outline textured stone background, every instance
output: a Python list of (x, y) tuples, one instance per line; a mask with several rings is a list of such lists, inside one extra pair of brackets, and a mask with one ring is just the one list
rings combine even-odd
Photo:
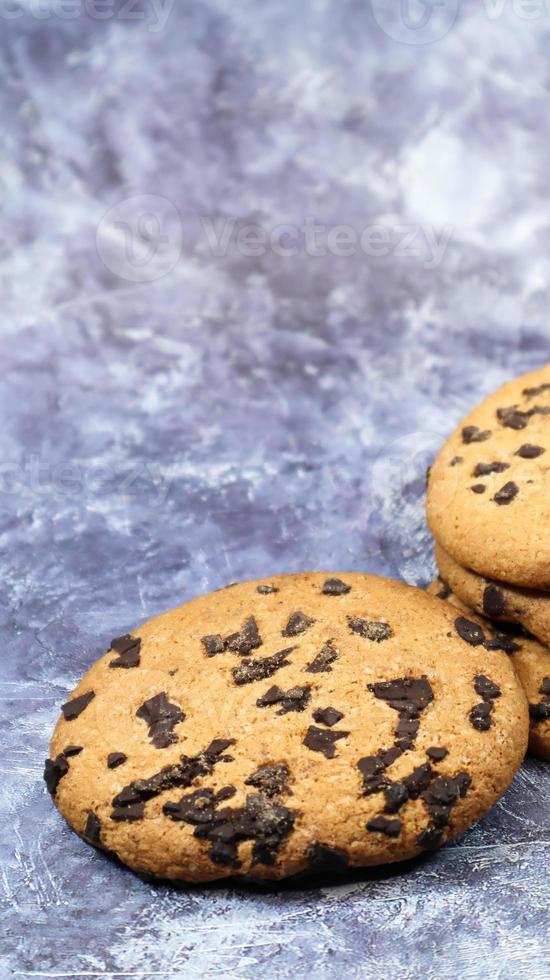
[[(81, 843), (60, 820), (41, 784), (42, 762), (59, 703), (110, 637), (193, 595), (237, 579), (307, 568), (374, 570), (423, 584), (432, 574), (431, 548), (422, 513), (423, 472), (436, 447), (469, 407), (503, 380), (549, 360), (550, 5), (447, 0), (438, 9), (369, 0), (212, 0), (153, 3), (14, 0), (0, 4), (1, 205), (0, 258), (0, 486), (2, 734), (1, 822), (5, 927), (2, 976), (219, 977), (473, 978), (548, 977), (548, 772), (528, 760), (501, 804), (460, 842), (413, 866), (352, 877), (336, 886), (266, 890), (219, 887), (178, 892), (145, 884)], [(390, 243), (374, 254), (342, 255), (322, 245), (317, 256), (301, 237), (293, 255), (283, 255), (276, 242), (253, 256), (236, 232), (254, 224), (268, 236), (283, 223), (301, 229), (305, 221), (367, 229), (382, 225)], [(231, 229), (230, 242), (216, 248), (214, 229)], [(447, 245), (436, 255), (432, 238)]]

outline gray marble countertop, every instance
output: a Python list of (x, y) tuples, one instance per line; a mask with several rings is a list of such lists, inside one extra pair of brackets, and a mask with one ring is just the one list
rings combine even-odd
[(17, 0), (0, 4), (1, 231), (0, 236), (0, 475), (2, 767), (0, 798), (4, 941), (0, 977), (351, 978), (548, 978), (549, 777), (544, 764), (527, 759), (506, 796), (485, 819), (452, 846), (411, 865), (319, 884), (266, 889), (221, 886), (178, 891), (144, 883), (84, 844), (63, 825), (41, 782), (42, 763), (60, 702), (110, 638), (158, 612), (230, 581), (305, 568), (371, 570), (424, 585), (433, 573), (432, 549), (423, 514), (424, 471), (439, 444), (469, 407), (505, 379), (549, 361), (550, 12), (546, 3), (442, 0), (440, 6), (360, 0), (237, 0), (111, 0)]

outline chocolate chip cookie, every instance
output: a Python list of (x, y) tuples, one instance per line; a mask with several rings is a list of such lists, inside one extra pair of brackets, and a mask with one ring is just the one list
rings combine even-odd
[(550, 591), (550, 364), (541, 369), (509, 382), (475, 408), (460, 424), (443, 447), (431, 469), (428, 485), (427, 513), (430, 526), (437, 541), (461, 565), (487, 577), (518, 586)]
[(276, 879), (305, 872), (330, 871), (403, 860), (447, 842), (484, 815), (507, 788), (525, 752), (528, 730), (527, 702), (509, 659), (477, 638), (455, 609), (419, 590), (389, 580), (353, 573), (304, 573), (235, 585), (187, 603), (112, 641), (108, 652), (96, 662), (62, 706), (45, 771), (46, 784), (65, 819), (87, 842), (114, 854), (134, 870), (177, 881), (196, 882), (236, 875)]
[(504, 655), (510, 656), (528, 700), (530, 721), (528, 749), (530, 754), (545, 760), (550, 760), (550, 650), (520, 627), (509, 626), (494, 622), (472, 611), (454, 592), (449, 581), (441, 576), (426, 589), (429, 593), (449, 602), (462, 613), (467, 623), (474, 624), (467, 628), (476, 640), (480, 638), (485, 646), (495, 650), (500, 649)]

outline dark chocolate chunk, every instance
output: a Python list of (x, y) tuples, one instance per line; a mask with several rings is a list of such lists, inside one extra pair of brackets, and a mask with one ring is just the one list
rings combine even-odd
[(76, 745), (67, 745), (64, 749), (62, 754), (67, 758), (75, 756), (79, 754), (83, 751), (83, 747)]
[(277, 704), (281, 705), (281, 709), (275, 713), (278, 715), (283, 715), (290, 712), (300, 712), (304, 711), (311, 698), (311, 686), (295, 687), (285, 691), (274, 684), (262, 697), (257, 699), (256, 705), (261, 708), (269, 707)]
[(149, 736), (156, 748), (165, 748), (177, 741), (177, 737), (173, 730), (176, 725), (185, 720), (185, 714), (178, 705), (169, 702), (165, 691), (147, 700), (136, 712), (136, 716), (146, 722), (149, 727)]
[(493, 630), (493, 634), (491, 638), (486, 641), (484, 645), (487, 650), (500, 650), (510, 655), (522, 649), (521, 644), (517, 642), (515, 638), (518, 634), (518, 627), (511, 624), (504, 624), (497, 630)]
[(432, 828), (422, 831), (417, 840), (419, 846), (426, 850), (431, 850), (437, 848), (441, 843), (443, 835), (443, 830)]
[(251, 785), (265, 795), (271, 798), (278, 795), (290, 793), (289, 785), (290, 777), (290, 771), (288, 766), (284, 762), (279, 764), (267, 764), (261, 766), (245, 780), (245, 785)]
[(348, 621), (351, 631), (365, 638), (375, 642), (380, 642), (389, 638), (393, 635), (393, 631), (390, 626), (386, 623), (367, 620), (355, 617), (349, 617)]
[(64, 716), (65, 720), (70, 721), (74, 720), (79, 717), (95, 697), (95, 691), (91, 691), (71, 700), (63, 705), (61, 709)]
[(385, 787), (389, 785), (389, 780), (384, 776), (384, 772), (390, 763), (385, 761), (382, 757), (382, 752), (376, 755), (364, 757), (358, 761), (357, 766), (362, 774), (363, 778), (363, 795), (367, 796), (382, 791)]
[(256, 660), (243, 660), (240, 665), (232, 669), (232, 673), (234, 680), (237, 685), (242, 685), (265, 679), (272, 676), (280, 669), (290, 664), (290, 662), (287, 658), (290, 653), (296, 648), (292, 647), (283, 650), (271, 656)]
[(544, 721), (550, 719), (550, 699), (544, 700), (539, 703), (529, 703), (529, 713), (531, 720), (535, 722), (535, 723)]
[(285, 628), (282, 632), (282, 635), (286, 637), (294, 637), (306, 631), (310, 626), (314, 624), (315, 620), (300, 611), (296, 611), (291, 615)]
[(116, 807), (111, 814), (111, 819), (117, 822), (135, 822), (143, 819), (145, 804), (144, 802), (140, 802), (122, 807)]
[(550, 677), (547, 676), (543, 678), (541, 685), (539, 689), (539, 693), (544, 694), (542, 695), (550, 696)]
[(459, 789), (459, 794), (461, 798), (465, 797), (470, 786), (472, 781), (470, 776), (466, 771), (461, 771), (454, 777), (456, 782)]
[(516, 405), (505, 408), (498, 408), (496, 414), (498, 419), (502, 426), (517, 430), (522, 430), (527, 426), (530, 417), (533, 413), (531, 409), (529, 412), (524, 412), (518, 409)]
[(318, 842), (314, 842), (307, 848), (305, 856), (310, 867), (315, 873), (324, 874), (336, 874), (344, 872), (349, 867), (349, 856), (346, 851), (340, 848), (329, 846)]
[(483, 609), (485, 614), (492, 619), (497, 619), (505, 613), (506, 609), (506, 599), (503, 593), (494, 585), (487, 585), (483, 594)]
[(464, 444), (468, 445), (475, 442), (482, 442), (487, 440), (492, 434), (490, 430), (482, 431), (476, 426), (468, 426), (462, 429), (462, 440)]
[(385, 804), (384, 809), (386, 813), (396, 813), (406, 803), (409, 798), (409, 792), (405, 784), (399, 781), (391, 782), (384, 788)]
[(449, 466), (453, 467), (463, 462), (463, 457), (459, 456), (454, 456), (451, 460)]
[[(175, 821), (185, 822), (197, 826), (203, 824), (208, 824), (213, 820), (216, 807), (220, 800), (211, 788), (199, 789), (184, 796), (177, 802), (167, 802), (163, 807), (163, 813)], [(224, 800), (231, 797), (236, 792), (234, 787), (226, 787), (230, 790), (229, 797), (222, 791)]]
[(441, 585), (441, 589), (436, 593), (436, 597), (443, 600), (448, 599), (452, 594), (452, 590), (450, 586), (446, 580), (439, 576), (438, 581)]
[(474, 683), (475, 692), (482, 697), (484, 701), (490, 701), (501, 696), (501, 689), (485, 675), (479, 674), (475, 676)]
[(527, 459), (533, 459), (537, 458), (545, 452), (544, 448), (533, 444), (525, 443), (516, 451), (515, 455)]
[(113, 752), (108, 755), (107, 764), (108, 768), (111, 769), (117, 768), (123, 764), (127, 761), (127, 757), (124, 753), (120, 752)]
[(320, 729), (314, 726), (310, 726), (303, 741), (304, 745), (313, 751), (320, 752), (328, 759), (334, 758), (335, 754), (335, 743), (339, 740), (347, 737), (350, 733), (346, 731), (328, 731), (324, 729)]
[(366, 825), (368, 831), (381, 833), (392, 838), (398, 837), (401, 831), (401, 822), (398, 818), (393, 819), (389, 819), (383, 816), (379, 816), (371, 820), (370, 819)]
[(246, 655), (263, 644), (260, 636), (255, 618), (251, 616), (246, 621), (241, 630), (227, 637), (225, 641), (225, 648), (241, 655)]
[(486, 489), (486, 485), (481, 483), (477, 483), (479, 484), (472, 485), (470, 488), (473, 492), (479, 495), (485, 493)]
[(257, 587), (257, 592), (262, 595), (274, 594), (279, 592), (279, 588), (276, 587), (270, 584), (263, 584), (258, 586)]
[(495, 461), (488, 463), (478, 463), (475, 467), (473, 473), (473, 477), (480, 477), (489, 475), (495, 473), (500, 473), (508, 469), (510, 464), (505, 463), (503, 462)]
[(47, 759), (45, 763), (44, 774), (44, 778), (48, 792), (54, 797), (60, 780), (69, 772), (69, 764), (64, 754), (60, 753), (55, 759)]
[(433, 761), (442, 761), (448, 754), (448, 750), (444, 748), (440, 747), (429, 747), (426, 751), (426, 755)]
[(331, 727), (333, 726), (344, 717), (343, 713), (331, 707), (328, 707), (324, 709), (316, 709), (313, 713), (313, 717), (316, 722)]
[(493, 702), (481, 702), (473, 707), (469, 714), (470, 724), (479, 731), (487, 731), (491, 726), (491, 721), (490, 716), (493, 706)]
[(111, 649), (118, 653), (118, 658), (109, 662), (109, 668), (122, 668), (126, 669), (131, 668), (138, 667), (140, 663), (140, 657), (141, 639), (128, 634), (111, 640)]
[(101, 847), (101, 824), (100, 820), (95, 813), (89, 813), (87, 819), (84, 832), (84, 837), (93, 845), (97, 847)]
[(373, 693), (376, 698), (384, 700), (393, 708), (399, 711), (406, 710), (409, 714), (423, 710), (433, 699), (433, 692), (427, 676), (423, 675), (419, 678), (407, 677), (368, 685), (368, 689)]
[(550, 390), (550, 383), (542, 383), (535, 387), (531, 387), (524, 389), (522, 393), (525, 397), (530, 398), (535, 397), (549, 390)]
[(432, 778), (433, 774), (431, 767), (429, 763), (425, 763), (413, 769), (413, 772), (402, 780), (406, 787), (410, 798), (417, 799), (428, 786)]
[(351, 590), (351, 586), (337, 578), (331, 578), (324, 582), (322, 590), (323, 594), (333, 596), (340, 596), (349, 593)]
[(225, 642), (222, 636), (218, 634), (209, 635), (203, 636), (201, 640), (206, 653), (210, 658), (220, 653), (225, 652)]
[(332, 668), (331, 664), (337, 659), (338, 654), (329, 641), (316, 656), (312, 662), (305, 668), (307, 672), (315, 673), (326, 672), (331, 672)]
[(507, 505), (516, 497), (519, 491), (518, 485), (512, 481), (509, 481), (498, 491), (494, 494), (493, 500), (500, 505)]
[(458, 617), (455, 621), (455, 627), (458, 634), (464, 641), (473, 646), (482, 645), (485, 641), (485, 635), (483, 629), (477, 624), (463, 617)]

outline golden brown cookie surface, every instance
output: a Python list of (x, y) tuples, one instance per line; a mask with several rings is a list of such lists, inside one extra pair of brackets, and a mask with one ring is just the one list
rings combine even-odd
[(522, 629), (508, 629), (471, 610), (467, 604), (456, 595), (448, 579), (440, 577), (429, 585), (427, 591), (431, 594), (448, 601), (467, 617), (482, 627), (489, 641), (505, 655), (510, 656), (528, 700), (530, 719), (528, 748), (531, 754), (545, 760), (550, 759), (550, 650), (542, 644), (534, 637), (525, 635)]
[(201, 881), (237, 874), (276, 879), (310, 870), (379, 864), (409, 858), (460, 833), (483, 815), (506, 789), (526, 750), (528, 723), (526, 700), (508, 658), (482, 646), (462, 629), (455, 610), (420, 591), (389, 580), (358, 574), (305, 573), (233, 586), (190, 602), (145, 624), (128, 637), (120, 638), (86, 675), (68, 700), (54, 734), (45, 777), (64, 817), (84, 838), (117, 854), (129, 867), (171, 879)]
[(442, 448), (430, 472), (427, 506), (429, 524), (436, 539), (459, 564), (485, 576), (520, 586), (550, 590), (550, 364), (541, 369), (509, 382), (475, 408), (460, 424)]

